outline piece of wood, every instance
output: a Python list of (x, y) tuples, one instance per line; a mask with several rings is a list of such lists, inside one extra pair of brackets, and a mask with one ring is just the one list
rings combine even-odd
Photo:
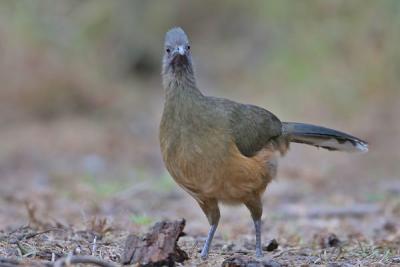
[(179, 237), (183, 235), (183, 230), (185, 226), (185, 220), (183, 219), (179, 221), (162, 221), (155, 224), (148, 233), (141, 237), (132, 234), (128, 236), (126, 242), (122, 259), (122, 264), (136, 264), (139, 266), (175, 266), (175, 262), (182, 262), (188, 258), (187, 253), (179, 248), (177, 244)]

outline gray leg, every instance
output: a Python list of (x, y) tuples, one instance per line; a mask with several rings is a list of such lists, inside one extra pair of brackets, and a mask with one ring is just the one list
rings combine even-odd
[(207, 259), (208, 257), (209, 249), (212, 242), (213, 237), (215, 232), (217, 228), (217, 224), (214, 224), (213, 226), (212, 224), (209, 230), (207, 238), (200, 255), (202, 259)]
[(256, 239), (256, 256), (257, 258), (261, 258), (263, 256), (261, 244), (261, 220), (254, 220), (255, 229)]
[(208, 258), (208, 254), (213, 238), (214, 235), (217, 228), (220, 217), (220, 213), (218, 205), (218, 202), (214, 199), (207, 199), (207, 200), (200, 202), (199, 203), (200, 206), (205, 214), (206, 215), (211, 227), (210, 228), (206, 241), (204, 245), (201, 253), (201, 257), (203, 260)]
[(256, 257), (258, 257), (259, 258), (263, 256), (261, 242), (261, 225), (262, 207), (262, 203), (260, 197), (256, 196), (254, 198), (249, 200), (245, 202), (246, 207), (249, 209), (254, 223), (255, 228), (256, 242)]

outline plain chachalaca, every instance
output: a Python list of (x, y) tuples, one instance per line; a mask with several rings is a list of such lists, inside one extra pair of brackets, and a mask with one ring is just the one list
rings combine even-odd
[(220, 218), (218, 203), (243, 204), (249, 209), (255, 225), (256, 241), (256, 257), (262, 257), (261, 238), (262, 195), (270, 181), (277, 175), (277, 154), (285, 155), (290, 142), (302, 143), (331, 150), (348, 151), (368, 151), (367, 142), (345, 133), (319, 126), (301, 123), (282, 122), (272, 113), (260, 107), (239, 103), (226, 99), (207, 96), (203, 95), (196, 85), (189, 40), (182, 28), (174, 28), (166, 33), (162, 70), (163, 86), (165, 90), (165, 104), (160, 127), (159, 137), (163, 159), (169, 172), (176, 182), (196, 200), (205, 214), (211, 226), (201, 254), (201, 258), (207, 258), (209, 249)]

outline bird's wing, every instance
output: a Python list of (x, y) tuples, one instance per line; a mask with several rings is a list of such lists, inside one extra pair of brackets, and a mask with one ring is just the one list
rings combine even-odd
[(236, 145), (242, 154), (248, 157), (255, 155), (258, 151), (265, 147), (270, 142), (282, 134), (282, 123), (274, 114), (262, 108), (252, 105), (237, 104), (231, 111), (230, 118), (230, 126)]

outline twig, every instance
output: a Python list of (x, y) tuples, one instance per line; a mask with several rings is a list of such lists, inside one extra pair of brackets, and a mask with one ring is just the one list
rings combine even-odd
[(52, 231), (64, 231), (61, 229), (56, 228), (52, 228), (44, 231), (32, 233), (26, 235), (21, 238), (21, 239), (25, 240), (35, 237), (39, 235), (48, 233)]
[(279, 252), (274, 254), (275, 255), (272, 255), (273, 258), (277, 258), (286, 253), (298, 250), (298, 248), (291, 248), (289, 249), (285, 249)]
[(190, 253), (189, 253), (191, 256), (195, 255), (195, 252), (196, 254), (199, 247), (199, 242), (197, 239), (190, 250)]
[(336, 257), (335, 256), (335, 260), (338, 260), (339, 258), (343, 253), (343, 251), (342, 246), (340, 246), (338, 247), (339, 251)]
[(92, 253), (91, 251), (92, 256), (94, 256), (96, 251), (97, 246), (96, 241), (97, 241), (97, 237), (95, 234), (92, 246)]
[(25, 226), (21, 226), (17, 228), (16, 228), (8, 233), (8, 235), (12, 235), (12, 234), (16, 233), (16, 232), (21, 230), (31, 228), (27, 225), (23, 225)]
[(99, 258), (91, 256), (67, 256), (56, 261), (53, 266), (56, 267), (68, 266), (70, 264), (92, 264), (103, 267), (118, 267), (118, 265), (108, 261), (103, 260)]

